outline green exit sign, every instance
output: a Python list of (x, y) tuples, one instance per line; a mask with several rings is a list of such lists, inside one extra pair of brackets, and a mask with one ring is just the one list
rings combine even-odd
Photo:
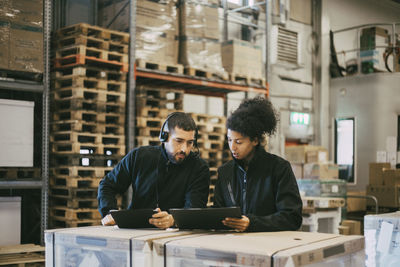
[(305, 125), (309, 125), (310, 121), (310, 114), (306, 113), (295, 112), (291, 112), (290, 115), (290, 124)]

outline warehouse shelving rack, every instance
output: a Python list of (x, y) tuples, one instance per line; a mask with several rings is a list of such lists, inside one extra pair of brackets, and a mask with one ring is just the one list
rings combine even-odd
[(42, 158), (41, 163), (41, 180), (34, 179), (34, 177), (21, 180), (0, 180), (0, 189), (41, 189), (41, 241), (43, 244), (44, 236), (44, 230), (47, 229), (48, 207), (48, 195), (49, 173), (49, 102), (50, 80), (50, 40), (51, 24), (52, 4), (52, 0), (43, 0), (43, 59), (44, 65), (43, 78), (42, 82), (37, 82), (14, 79), (0, 79), (0, 89), (36, 93), (42, 94), (42, 145), (41, 154)]

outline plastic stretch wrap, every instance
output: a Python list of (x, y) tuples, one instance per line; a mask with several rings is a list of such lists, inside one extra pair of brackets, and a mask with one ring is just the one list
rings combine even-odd
[(221, 44), (219, 40), (220, 36), (218, 13), (218, 6), (216, 1), (199, 0), (195, 1), (189, 0), (191, 1), (184, 1), (180, 8), (180, 48), (179, 61), (186, 66), (205, 70), (216, 73), (222, 73), (226, 70), (222, 67), (221, 52)]
[(400, 266), (400, 212), (375, 215), (368, 215), (364, 217), (364, 233), (366, 246), (365, 250), (367, 259), (366, 260), (366, 266), (383, 267), (391, 267)]
[[(136, 52), (136, 58), (146, 60), (152, 62), (157, 62), (171, 64), (177, 64), (178, 48), (178, 23), (176, 3), (170, 0), (158, 1), (139, 0), (136, 4), (137, 5), (136, 20), (136, 42), (135, 46)], [(129, 0), (117, 1), (112, 1), (109, 0), (100, 2), (99, 19), (100, 26), (120, 31), (129, 31)]]

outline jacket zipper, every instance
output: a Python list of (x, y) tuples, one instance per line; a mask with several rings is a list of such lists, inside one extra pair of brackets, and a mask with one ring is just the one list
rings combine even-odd
[(247, 211), (247, 203), (246, 199), (247, 183), (247, 174), (248, 173), (244, 172), (244, 184), (242, 192), (242, 201), (243, 209), (242, 213), (245, 215)]

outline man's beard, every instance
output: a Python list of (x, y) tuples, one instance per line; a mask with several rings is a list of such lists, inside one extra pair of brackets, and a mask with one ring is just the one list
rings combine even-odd
[[(176, 164), (180, 164), (186, 159), (187, 155), (183, 152), (179, 152), (177, 153), (173, 155), (172, 155), (168, 153), (168, 157), (170, 161)], [(177, 156), (179, 155), (184, 155), (184, 157), (182, 158), (178, 158)]]

